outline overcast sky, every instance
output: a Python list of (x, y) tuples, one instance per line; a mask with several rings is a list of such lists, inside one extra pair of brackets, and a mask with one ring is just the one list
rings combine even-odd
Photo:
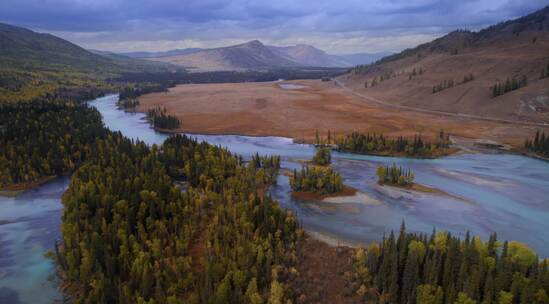
[(155, 51), (193, 47), (218, 47), (258, 39), (265, 43), (277, 45), (310, 44), (333, 54), (364, 52), (397, 51), (425, 42), (458, 28), (476, 30), (489, 25), (530, 13), (549, 4), (549, 0), (334, 0), (193, 0), (37, 0), (0, 0), (0, 21), (58, 35), (86, 48), (114, 51)]

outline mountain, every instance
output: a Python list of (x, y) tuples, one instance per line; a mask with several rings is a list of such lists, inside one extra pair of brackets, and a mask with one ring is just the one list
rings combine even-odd
[(262, 69), (286, 67), (296, 67), (301, 65), (275, 52), (257, 40), (254, 40), (246, 43), (232, 46), (201, 50), (190, 54), (151, 58), (149, 59), (175, 64), (187, 68), (205, 71), (212, 70), (239, 70)]
[(141, 51), (121, 53), (119, 54), (121, 55), (133, 58), (146, 58), (165, 57), (170, 56), (185, 55), (194, 53), (202, 50), (204, 49), (198, 48), (187, 48), (185, 49), (176, 49), (163, 52), (151, 52)]
[[(345, 75), (340, 76), (339, 80), (347, 87), (365, 96), (386, 102), (410, 107), (449, 112), (471, 114), (513, 120), (525, 120), (541, 122), (549, 122), (549, 77), (540, 78), (543, 72), (546, 76), (549, 69), (549, 6), (526, 16), (498, 24), (476, 32), (461, 30), (454, 31), (430, 42), (383, 58), (373, 64), (360, 66)], [(497, 97), (493, 97), (493, 88), (498, 82), (504, 86), (508, 78), (510, 83), (524, 79), (526, 77), (527, 85)]]
[(174, 66), (110, 54), (96, 54), (82, 48), (70, 42), (50, 34), (39, 33), (20, 27), (0, 23), (0, 85), (0, 100), (20, 100), (27, 99), (42, 95), (60, 87), (68, 87), (92, 81), (97, 83), (111, 77), (125, 73), (141, 72), (145, 71), (152, 72), (174, 70)]
[(345, 67), (352, 66), (352, 64), (342, 58), (334, 55), (330, 55), (323, 51), (309, 45), (299, 44), (301, 45), (280, 47), (276, 46), (269, 46), (267, 47), (276, 54), (289, 60), (293, 61), (302, 66), (323, 67)]
[[(352, 61), (347, 60), (343, 57), (329, 54), (310, 45), (282, 46), (271, 46), (265, 45), (258, 40), (254, 40), (246, 43), (232, 46), (209, 49), (192, 49), (176, 50), (156, 53), (156, 56), (149, 56), (154, 53), (139, 52), (138, 56), (152, 60), (166, 62), (182, 66), (186, 68), (205, 71), (212, 70), (243, 70), (277, 68), (298, 67), (350, 67), (356, 65)], [(361, 61), (361, 63), (368, 63), (372, 61)]]

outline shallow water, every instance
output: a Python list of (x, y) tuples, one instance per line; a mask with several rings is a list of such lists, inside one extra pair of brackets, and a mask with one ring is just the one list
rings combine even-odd
[(54, 180), (36, 189), (27, 191), (15, 198), (0, 197), (0, 239), (0, 303), (49, 303), (62, 300), (62, 295), (58, 292), (53, 262), (43, 256), (47, 250), (53, 250), (55, 240), (61, 238), (59, 229), (62, 206), (60, 202), (61, 196), (68, 186), (68, 178), (64, 177)]
[[(288, 178), (281, 175), (276, 186), (272, 187), (271, 194), (285, 207), (295, 211), (304, 227), (348, 242), (365, 244), (381, 238), (383, 234), (399, 228), (401, 221), (405, 220), (408, 230), (430, 232), (435, 228), (462, 235), (468, 230), (473, 234), (486, 238), (493, 232), (497, 232), (499, 239), (516, 240), (523, 242), (535, 249), (542, 256), (549, 256), (549, 163), (523, 156), (506, 154), (463, 154), (432, 160), (369, 156), (333, 152), (333, 165), (342, 175), (346, 184), (356, 188), (363, 193), (383, 203), (378, 205), (360, 203), (335, 204), (322, 202), (302, 202), (291, 198)], [(291, 139), (278, 137), (256, 137), (229, 135), (190, 135), (202, 140), (225, 147), (247, 158), (257, 152), (261, 154), (281, 155), (283, 168), (291, 169), (301, 167), (297, 160), (311, 158), (315, 150), (312, 146), (293, 143)], [(115, 97), (105, 97), (92, 103), (103, 115), (105, 124), (111, 129), (120, 131), (128, 137), (138, 138), (150, 144), (159, 144), (168, 136), (155, 132), (143, 119), (144, 115), (140, 113), (126, 113), (115, 108)], [(394, 164), (412, 168), (418, 183), (437, 188), (455, 197), (441, 196), (422, 193), (396, 193), (376, 184), (375, 168), (379, 165)]]
[[(381, 201), (376, 204), (350, 199), (345, 203), (303, 202), (292, 199), (287, 176), (279, 175), (277, 184), (269, 191), (284, 207), (294, 210), (303, 226), (308, 230), (323, 234), (351, 243), (365, 244), (378, 239), (392, 230), (397, 230), (404, 219), (409, 230), (429, 232), (434, 228), (462, 235), (468, 230), (485, 238), (492, 232), (497, 231), (499, 239), (516, 240), (526, 243), (537, 251), (540, 256), (549, 258), (549, 163), (517, 155), (495, 154), (462, 154), (434, 160), (368, 156), (333, 152), (333, 167), (343, 175), (346, 184), (356, 188), (372, 201)], [(49, 303), (63, 299), (57, 289), (52, 262), (44, 257), (44, 252), (53, 248), (54, 240), (60, 237), (61, 196), (69, 184), (68, 178), (60, 178), (14, 198), (0, 197), (0, 303)], [(247, 158), (257, 152), (261, 154), (281, 155), (283, 169), (301, 168), (298, 160), (311, 158), (315, 149), (308, 145), (294, 144), (291, 139), (278, 137), (257, 137), (226, 135), (191, 135), (201, 140), (223, 146)], [(116, 108), (116, 96), (108, 96), (91, 102), (101, 113), (106, 126), (134, 139), (138, 138), (149, 144), (161, 144), (167, 136), (151, 129), (141, 113), (127, 113)], [(456, 197), (444, 197), (426, 194), (396, 192), (377, 185), (375, 171), (377, 165), (393, 163), (412, 168), (419, 183), (440, 189)]]
[(296, 90), (305, 88), (306, 86), (298, 84), (286, 83), (281, 83), (279, 84), (278, 84), (281, 89), (288, 90)]

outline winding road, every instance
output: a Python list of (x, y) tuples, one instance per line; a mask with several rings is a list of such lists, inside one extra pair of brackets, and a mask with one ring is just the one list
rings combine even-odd
[(501, 119), (492, 117), (488, 117), (470, 114), (448, 112), (433, 110), (419, 108), (389, 103), (357, 92), (347, 87), (346, 87), (344, 83), (334, 78), (334, 84), (339, 87), (343, 89), (354, 95), (370, 102), (373, 102), (380, 105), (393, 108), (423, 113), (445, 116), (450, 117), (470, 119), (487, 121), (503, 123), (523, 125), (530, 126), (535, 126), (547, 128), (549, 127), (549, 123), (532, 122), (515, 120)]

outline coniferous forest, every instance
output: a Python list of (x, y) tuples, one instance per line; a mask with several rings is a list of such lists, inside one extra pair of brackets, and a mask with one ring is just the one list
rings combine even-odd
[(435, 142), (428, 142), (423, 139), (421, 135), (416, 135), (412, 139), (401, 136), (397, 138), (388, 138), (380, 134), (366, 134), (354, 132), (349, 135), (342, 137), (336, 139), (337, 150), (343, 152), (380, 155), (399, 155), (413, 157), (433, 157), (446, 155), (451, 153), (449, 136), (441, 130), (437, 139)]
[(378, 183), (381, 184), (397, 185), (404, 186), (413, 184), (414, 176), (413, 172), (409, 169), (401, 168), (403, 167), (397, 167), (394, 163), (392, 167), (386, 166), (379, 166), (376, 171), (378, 178)]
[(180, 127), (180, 123), (179, 119), (175, 116), (168, 114), (166, 109), (162, 107), (158, 107), (147, 110), (147, 117), (151, 123), (155, 128), (164, 129), (176, 129)]
[[(261, 158), (245, 165), (240, 158), (223, 149), (180, 136), (171, 137), (162, 146), (150, 148), (140, 142), (133, 142), (116, 133), (96, 143), (99, 154), (76, 171), (63, 200), (65, 207), (62, 226), (63, 241), (58, 250), (58, 259), (69, 293), (76, 302), (111, 303), (257, 303), (267, 301), (267, 296), (280, 301), (290, 296), (284, 289), (284, 281), (292, 274), (288, 271), (295, 260), (294, 253), (298, 236), (298, 223), (291, 213), (283, 210), (268, 197), (257, 194), (257, 188), (272, 180), (267, 177), (277, 165), (277, 158)], [(188, 183), (185, 191), (173, 184), (170, 174)]]
[(402, 303), (433, 304), (452, 303), (456, 304), (491, 303), (549, 303), (549, 271), (547, 259), (541, 261), (532, 250), (517, 242), (502, 242), (497, 240), (496, 234), (492, 234), (487, 242), (467, 234), (463, 240), (446, 232), (434, 232), (430, 235), (406, 232), (404, 222), (397, 237), (392, 233), (381, 241), (371, 245), (366, 249), (359, 249), (356, 253), (351, 283), (357, 294), (367, 303)]
[(341, 175), (329, 167), (305, 166), (300, 170), (294, 170), (293, 174), (290, 178), (290, 184), (293, 191), (298, 192), (308, 192), (323, 195), (339, 192), (343, 190), (343, 185)]
[[(293, 296), (283, 283), (293, 275), (289, 270), (295, 261), (295, 247), (300, 233), (297, 221), (291, 212), (282, 210), (275, 201), (257, 191), (276, 180), (280, 162), (279, 157), (264, 157), (257, 155), (248, 163), (224, 149), (178, 135), (169, 138), (163, 145), (150, 147), (141, 142), (135, 142), (105, 128), (97, 111), (84, 104), (61, 101), (47, 101), (30, 103), (2, 104), (2, 154), (0, 160), (2, 180), (5, 184), (32, 181), (44, 176), (74, 172), (68, 189), (63, 197), (62, 240), (56, 246), (57, 260), (66, 293), (75, 303), (257, 303), (269, 300), (282, 301)], [(174, 180), (182, 182), (177, 187)]]
[(0, 171), (0, 188), (12, 184), (33, 183), (46, 176), (58, 175), (71, 172), (76, 168), (92, 154), (93, 144), (97, 138), (103, 138), (107, 132), (103, 127), (100, 114), (96, 111), (80, 103), (61, 100), (38, 101), (15, 103), (0, 103)]

